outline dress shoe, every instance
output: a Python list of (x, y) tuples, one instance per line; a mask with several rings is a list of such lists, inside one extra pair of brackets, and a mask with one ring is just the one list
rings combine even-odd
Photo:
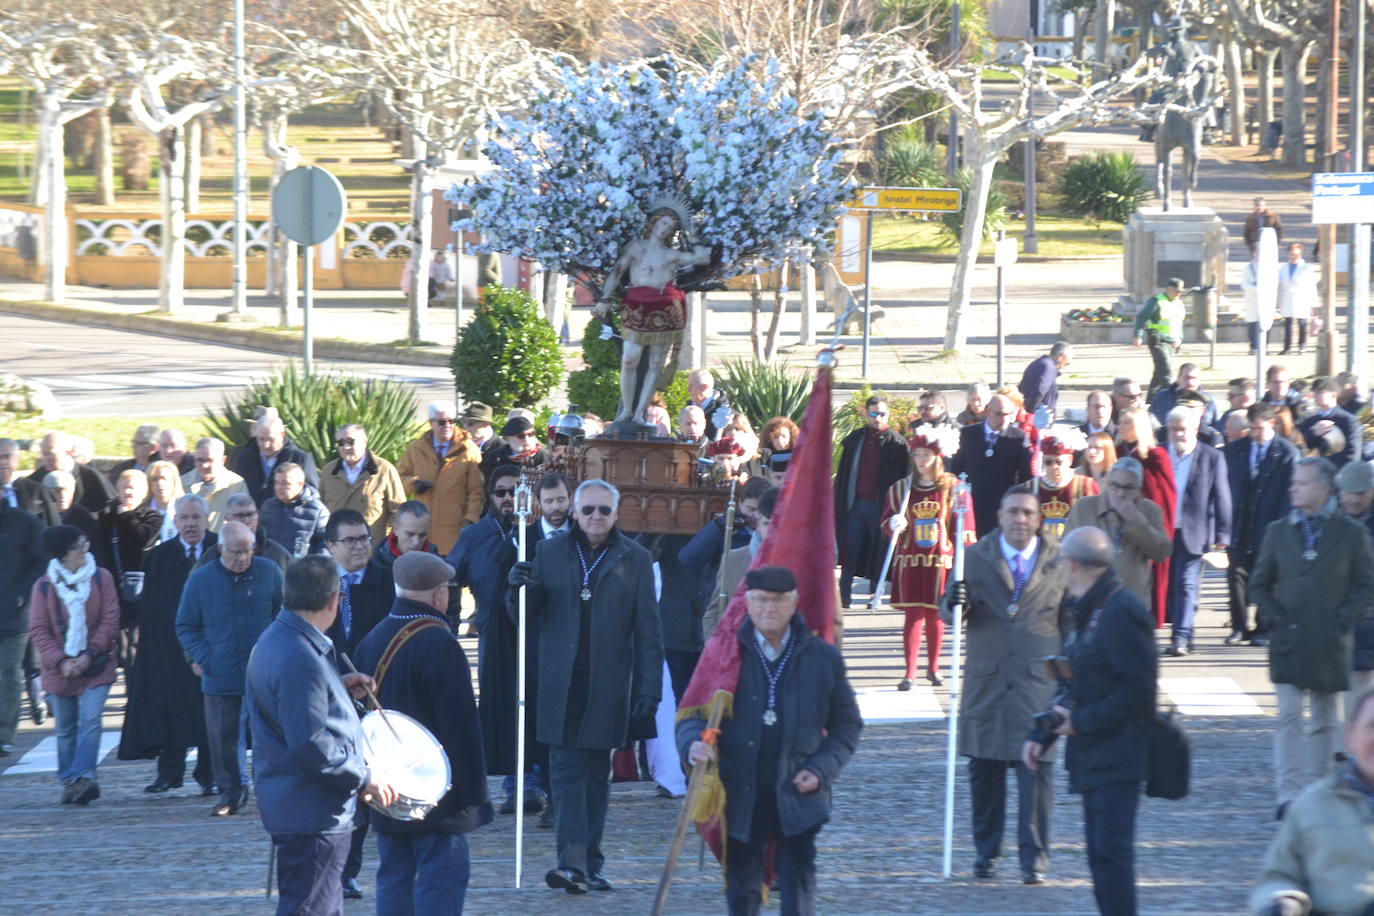
[(1045, 874), (1034, 870), (1024, 870), (1022, 873), (1022, 881), (1024, 885), (1033, 886), (1045, 885), (1047, 881)]
[(100, 797), (100, 789), (96, 781), (83, 777), (74, 781), (72, 785), (72, 804), (87, 805)]
[(985, 879), (992, 879), (995, 875), (995, 860), (980, 858), (975, 861), (973, 869), (974, 878)]
[(219, 794), (219, 788), (213, 783), (199, 782), (200, 790), (199, 795), (203, 797), (207, 797)]
[(552, 869), (546, 873), (546, 884), (551, 888), (564, 890), (570, 894), (585, 894), (588, 890), (588, 884), (586, 876), (577, 869), (569, 867)]
[(1233, 646), (1241, 644), (1244, 639), (1244, 635), (1242, 631), (1236, 630), (1232, 630), (1231, 634), (1224, 639), (1224, 644), (1228, 646)]
[(943, 686), (943, 680), (937, 673), (932, 671), (927, 673), (926, 680), (933, 686)]
[(550, 802), (541, 813), (536, 823), (536, 827), (543, 829), (551, 829), (555, 827), (555, 819), (553, 806)]
[(237, 814), (243, 803), (243, 799), (241, 795), (232, 795), (225, 794), (222, 795), (219, 803), (212, 808), (211, 816), (220, 817), (231, 816)]
[(181, 783), (174, 784), (160, 775), (155, 781), (144, 788), (144, 792), (150, 794), (157, 794), (164, 793), (174, 788), (181, 788)]
[(908, 678), (902, 678), (897, 686), (897, 690), (905, 692), (910, 690), (912, 686), (912, 681)]
[(1189, 648), (1184, 643), (1173, 643), (1166, 649), (1165, 654), (1171, 657), (1184, 657), (1190, 654)]
[(514, 814), (515, 807), (514, 796), (509, 796), (505, 800), (498, 810), (498, 814), (507, 815)]
[(0, 757), (7, 757), (14, 753), (14, 745), (6, 743), (7, 744), (0, 744)]
[(1256, 635), (1251, 640), (1250, 645), (1257, 647), (1267, 647), (1269, 644), (1269, 637), (1262, 635)]
[(73, 803), (74, 797), (74, 788), (72, 784), (65, 784), (63, 790), (61, 797), (61, 804), (69, 804)]
[(599, 872), (591, 872), (586, 877), (587, 886), (592, 890), (601, 891), (609, 891), (613, 890), (612, 884)]
[(544, 800), (541, 792), (526, 792), (523, 804), (523, 810), (525, 814), (538, 814), (544, 809)]
[(345, 899), (363, 899), (363, 892), (355, 878), (344, 878), (342, 884), (342, 894)]

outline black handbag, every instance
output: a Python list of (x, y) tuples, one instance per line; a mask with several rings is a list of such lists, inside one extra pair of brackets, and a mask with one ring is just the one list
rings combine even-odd
[(118, 537), (116, 533), (112, 538), (112, 552), (117, 574), (118, 592), (120, 600), (127, 604), (137, 604), (141, 598), (144, 582), (144, 573), (140, 571), (123, 571)]
[(1148, 775), (1145, 792), (1148, 797), (1172, 800), (1184, 799), (1189, 793), (1191, 756), (1189, 738), (1177, 721), (1175, 708), (1155, 712), (1149, 723), (1147, 752), (1148, 764)]
[(103, 673), (108, 665), (110, 658), (110, 652), (101, 652), (91, 654), (89, 664), (86, 669), (80, 676), (84, 678), (92, 678), (98, 676)]

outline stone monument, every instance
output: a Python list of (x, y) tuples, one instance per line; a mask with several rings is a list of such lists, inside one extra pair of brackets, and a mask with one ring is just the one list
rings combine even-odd
[(1125, 294), (1118, 300), (1116, 312), (1133, 316), (1149, 298), (1159, 292), (1168, 277), (1179, 277), (1189, 286), (1213, 286), (1219, 291), (1225, 291), (1228, 232), (1220, 217), (1208, 207), (1188, 207), (1165, 210), (1160, 207), (1142, 207), (1132, 214), (1123, 230)]

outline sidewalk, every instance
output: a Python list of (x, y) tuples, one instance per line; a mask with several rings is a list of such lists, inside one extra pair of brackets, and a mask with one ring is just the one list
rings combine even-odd
[[(995, 381), (995, 269), (988, 263), (977, 267), (968, 346), (955, 360), (940, 356), (953, 263), (878, 261), (874, 263), (874, 301), (885, 313), (873, 322), (867, 382), (878, 388), (959, 387), (975, 380)], [(1060, 314), (1071, 308), (1110, 305), (1121, 291), (1122, 265), (1118, 258), (1020, 263), (1007, 270), (1005, 379), (1015, 383), (1028, 362), (1044, 352), (1058, 336)], [(390, 358), (397, 362), (445, 365), (455, 334), (453, 308), (431, 308), (426, 336), (437, 347), (387, 348), (406, 335), (407, 313), (400, 294), (392, 291), (324, 291), (317, 291), (313, 324), (317, 352), (327, 358)], [(1273, 178), (1252, 164), (1224, 160), (1206, 149), (1195, 203), (1218, 211), (1232, 233), (1230, 297), (1240, 296), (1235, 280), (1247, 256), (1239, 232), (1253, 196), (1264, 196), (1285, 220), (1285, 240), (1314, 241), (1316, 229), (1309, 223), (1309, 192), (1303, 183)], [(299, 352), (299, 335), (272, 329), (245, 336), (240, 326), (214, 322), (229, 307), (227, 290), (188, 290), (186, 314), (167, 330), (174, 336), (219, 340), (288, 353)], [(140, 331), (168, 320), (156, 315), (156, 290), (113, 290), (71, 287), (66, 319), (92, 324), (140, 322)], [(1084, 391), (1108, 385), (1119, 374), (1148, 379), (1151, 363), (1145, 349), (1116, 345), (1080, 345), (1060, 385)], [(748, 295), (722, 292), (708, 296), (709, 362), (752, 357)], [(1177, 359), (1202, 363), (1210, 391), (1221, 391), (1227, 378), (1253, 374), (1255, 364), (1244, 343), (1217, 344), (1215, 362), (1209, 365), (1207, 344), (1187, 345)], [(1095, 150), (1125, 150), (1147, 164), (1154, 154), (1132, 131), (1093, 128), (1060, 135), (1072, 155)], [(798, 297), (794, 293), (780, 324), (780, 359), (810, 366), (816, 347), (799, 347)], [(0, 280), (0, 311), (35, 315), (28, 301), (42, 299), (41, 284)], [(861, 385), (861, 337), (845, 337), (837, 382), (844, 387)], [(250, 312), (264, 330), (276, 323), (277, 305), (259, 296), (250, 298)], [(577, 342), (591, 317), (589, 309), (574, 309), (570, 321), (570, 340)], [(1296, 377), (1314, 372), (1314, 355), (1285, 361)], [(577, 363), (576, 343), (567, 352), (569, 364)], [(824, 327), (832, 316), (822, 312), (818, 322)], [(828, 341), (831, 333), (818, 331), (818, 340)]]

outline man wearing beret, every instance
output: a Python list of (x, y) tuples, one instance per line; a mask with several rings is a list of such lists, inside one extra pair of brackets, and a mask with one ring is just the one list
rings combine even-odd
[(377, 913), (462, 913), (471, 865), (466, 835), (493, 820), (493, 811), (487, 795), (482, 742), (468, 659), (446, 622), (449, 587), (455, 570), (436, 555), (414, 550), (399, 557), (392, 566), (397, 596), (389, 613), (358, 645), (358, 666), (375, 679), (377, 697), (383, 708), (409, 715), (427, 728), (443, 747), (451, 768), (451, 787), (421, 821), (397, 819), (374, 810), (370, 815), (378, 840)]
[(798, 594), (794, 573), (783, 566), (763, 566), (749, 571), (745, 578), (748, 618), (738, 629), (741, 663), (732, 716), (723, 724), (716, 747), (703, 741), (704, 718), (687, 718), (679, 723), (676, 736), (681, 755), (689, 766), (716, 759), (726, 794), (726, 897), (730, 916), (759, 913), (769, 844), (777, 841), (776, 864), (783, 916), (811, 914), (815, 911), (815, 840), (820, 827), (829, 819), (832, 785), (856, 748), (863, 723), (839, 650), (809, 633), (801, 616), (797, 614)]

